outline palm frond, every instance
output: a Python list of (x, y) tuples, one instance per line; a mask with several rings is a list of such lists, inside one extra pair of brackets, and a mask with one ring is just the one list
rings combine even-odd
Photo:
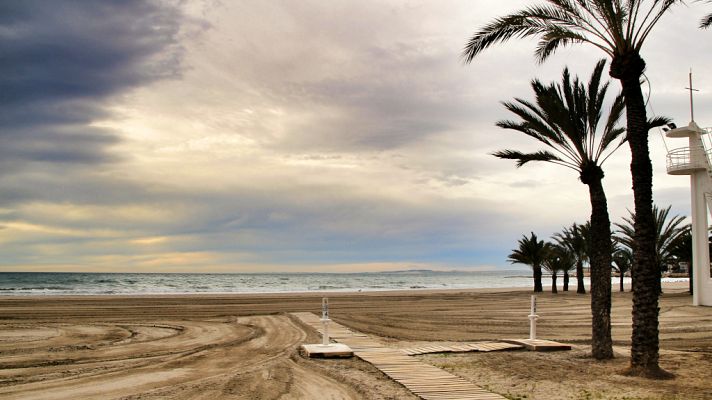
[[(513, 38), (521, 38), (548, 35), (548, 41), (559, 42), (546, 53), (548, 57), (560, 45), (574, 40), (592, 44), (611, 55), (610, 46), (605, 37), (599, 30), (593, 28), (589, 21), (575, 13), (567, 12), (564, 8), (553, 6), (533, 6), (520, 11), (497, 19), (486, 25), (469, 39), (463, 50), (462, 57), (465, 63), (471, 62), (479, 53), (496, 44), (505, 42)], [(585, 33), (589, 34), (598, 39), (598, 41), (590, 39)], [(560, 41), (556, 38), (559, 32), (563, 35)], [(574, 31), (582, 31), (582, 34)]]
[(511, 102), (503, 102), (504, 107), (517, 116), (519, 120), (505, 120), (495, 123), (499, 127), (520, 132), (535, 139), (549, 148), (544, 151), (529, 153), (511, 150), (494, 153), (496, 157), (517, 160), (519, 167), (531, 161), (544, 161), (566, 166), (580, 172), (592, 162), (600, 167), (600, 156), (612, 154), (625, 140), (616, 146), (612, 146), (612, 142), (623, 134), (624, 130), (617, 125), (623, 111), (622, 96), (617, 97), (606, 122), (606, 129), (597, 136), (598, 125), (602, 115), (604, 100), (609, 84), (600, 82), (606, 62), (602, 60), (596, 66), (588, 83), (581, 82), (578, 77), (572, 78), (567, 67), (563, 72), (561, 82), (545, 85), (536, 79), (530, 83), (535, 96), (534, 102), (518, 98)]
[[(619, 148), (624, 145), (627, 141), (626, 129), (617, 125), (625, 109), (624, 98), (622, 94), (619, 94), (614, 101), (609, 111), (608, 116), (601, 140), (594, 159), (601, 165)], [(613, 142), (619, 137), (621, 138), (620, 142), (611, 148)]]
[(597, 12), (598, 16), (602, 19), (604, 24), (607, 28), (608, 32), (611, 36), (611, 41), (615, 47), (620, 47), (625, 41), (626, 36), (624, 31), (625, 21), (625, 14), (620, 7), (616, 7), (613, 3), (620, 4), (619, 1), (601, 0), (593, 0), (591, 3), (593, 7)]
[(468, 41), (463, 51), (462, 57), (467, 64), (474, 59), (474, 57), (489, 47), (499, 43), (505, 42), (514, 37), (525, 37), (534, 36), (544, 31), (543, 27), (532, 24), (525, 13), (522, 12), (495, 19), (492, 23), (485, 26), (479, 31), (474, 34)]
[(588, 257), (588, 241), (585, 235), (586, 233), (582, 225), (574, 224), (570, 227), (564, 228), (562, 232), (558, 233), (553, 236), (559, 246), (565, 247), (569, 249), (578, 261), (585, 262)]
[[(643, 44), (654, 27), (663, 15), (674, 5), (680, 3), (684, 4), (684, 0), (654, 0), (652, 6), (650, 7), (652, 18), (647, 24), (641, 23), (639, 32), (629, 43), (639, 52)], [(654, 10), (658, 7), (656, 12)]]
[[(538, 42), (535, 53), (538, 61), (543, 61), (562, 47), (577, 43), (585, 43), (595, 46), (612, 58), (622, 54), (639, 53), (649, 34), (660, 19), (673, 5), (684, 4), (684, 0), (546, 0), (545, 5), (535, 5), (496, 19), (471, 36), (464, 49), (461, 57), (468, 63), (485, 49), (513, 38), (538, 37)], [(700, 26), (706, 28), (712, 25), (712, 13), (701, 21)]]
[(573, 269), (576, 261), (574, 256), (567, 247), (556, 245), (551, 245), (548, 253), (543, 265), (544, 269), (554, 274), (560, 271), (569, 271)]
[(649, 129), (657, 128), (663, 126), (673, 121), (670, 118), (662, 116), (658, 116), (648, 120), (647, 124)]
[[(663, 210), (656, 205), (653, 206), (655, 237), (655, 246), (656, 252), (655, 257), (657, 265), (661, 266), (669, 262), (675, 255), (673, 249), (676, 244), (689, 228), (689, 224), (685, 224), (685, 217), (679, 216), (669, 217), (671, 209), (670, 205)], [(617, 223), (615, 224), (618, 229), (616, 232), (616, 241), (633, 250), (635, 232), (634, 225), (635, 215), (629, 211), (629, 217), (623, 219), (623, 223)]]
[(712, 14), (710, 14), (701, 19), (699, 27), (703, 29), (706, 29), (712, 26)]
[(512, 252), (508, 257), (508, 261), (513, 264), (521, 264), (528, 265), (534, 268), (541, 266), (546, 258), (550, 244), (542, 240), (539, 240), (535, 234), (532, 231), (530, 237), (524, 236), (518, 241), (518, 247), (512, 250)]
[(581, 34), (569, 29), (557, 26), (553, 26), (543, 34), (535, 50), (535, 56), (539, 62), (543, 62), (559, 48), (574, 44), (586, 42), (586, 37)]
[(551, 152), (544, 151), (540, 151), (532, 153), (525, 153), (513, 150), (502, 150), (492, 153), (493, 156), (503, 159), (508, 159), (517, 160), (516, 166), (518, 168), (529, 162), (536, 161), (550, 162), (574, 168), (576, 167), (562, 160)]

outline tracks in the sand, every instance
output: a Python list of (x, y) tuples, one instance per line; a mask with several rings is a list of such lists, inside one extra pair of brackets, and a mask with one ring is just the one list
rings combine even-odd
[(0, 327), (0, 398), (35, 399), (144, 399), (161, 398), (184, 399), (206, 399), (235, 398), (239, 399), (318, 398), (320, 393), (335, 399), (359, 399), (351, 388), (329, 377), (313, 373), (290, 358), (298, 344), (304, 341), (307, 334), (285, 315), (204, 320), (186, 320), (154, 325), (146, 323), (87, 323), (72, 325), (57, 323), (29, 324), (7, 324)]

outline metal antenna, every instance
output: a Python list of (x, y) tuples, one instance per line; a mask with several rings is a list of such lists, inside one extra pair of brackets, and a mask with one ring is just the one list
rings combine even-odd
[(690, 93), (690, 107), (691, 121), (694, 122), (694, 113), (693, 92), (695, 91), (699, 91), (698, 89), (694, 89), (693, 87), (692, 80), (692, 71), (690, 68), (689, 77), (689, 86), (684, 89), (688, 89)]

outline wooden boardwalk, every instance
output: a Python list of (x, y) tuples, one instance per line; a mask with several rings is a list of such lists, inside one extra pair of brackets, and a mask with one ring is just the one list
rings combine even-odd
[(499, 351), (506, 350), (522, 349), (524, 346), (519, 344), (491, 341), (487, 341), (483, 342), (464, 343), (450, 344), (430, 344), (413, 348), (401, 349), (406, 355), (417, 355), (433, 353), (444, 353), (448, 352), (452, 353), (459, 352), (470, 352), (474, 351), (481, 352)]
[[(417, 359), (409, 356), (402, 350), (387, 348), (362, 333), (354, 331), (332, 321), (329, 325), (329, 333), (331, 338), (337, 342), (347, 344), (353, 351), (356, 356), (370, 363), (390, 377), (403, 385), (413, 393), (426, 400), (504, 400), (504, 397), (490, 392), (460, 377), (454, 375), (434, 366), (421, 362)], [(322, 325), (320, 319), (314, 314), (306, 312), (292, 314), (302, 322), (314, 328), (317, 332), (321, 332)]]

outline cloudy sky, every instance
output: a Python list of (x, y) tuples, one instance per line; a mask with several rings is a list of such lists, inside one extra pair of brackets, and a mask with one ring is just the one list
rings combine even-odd
[[(545, 238), (574, 222), (585, 222), (590, 212), (587, 189), (570, 170), (551, 165), (528, 165), (520, 169), (488, 154), (505, 147), (532, 151), (540, 147), (519, 134), (494, 127), (496, 121), (509, 117), (499, 102), (517, 97), (530, 98), (530, 79), (558, 80), (565, 64), (586, 79), (602, 54), (592, 48), (564, 49), (541, 66), (534, 61), (534, 41), (516, 41), (487, 51), (469, 66), (458, 57), (468, 37), (482, 25), (527, 3), (519, 0), (377, 1), (153, 1), (17, 1), (0, 2), (0, 271), (234, 272), (309, 271), (348, 272), (416, 268), (476, 270), (508, 267), (506, 257), (521, 235), (532, 231)], [(687, 73), (695, 71), (696, 119), (702, 126), (712, 126), (712, 32), (695, 28), (710, 5), (679, 6), (661, 22), (644, 50), (650, 87), (650, 112), (675, 118), (679, 125), (688, 123)], [(689, 212), (689, 180), (665, 174), (665, 150), (686, 145), (681, 139), (664, 141), (658, 132), (651, 132), (656, 202), (686, 216)], [(614, 222), (633, 207), (626, 146), (605, 165), (605, 185)]]

